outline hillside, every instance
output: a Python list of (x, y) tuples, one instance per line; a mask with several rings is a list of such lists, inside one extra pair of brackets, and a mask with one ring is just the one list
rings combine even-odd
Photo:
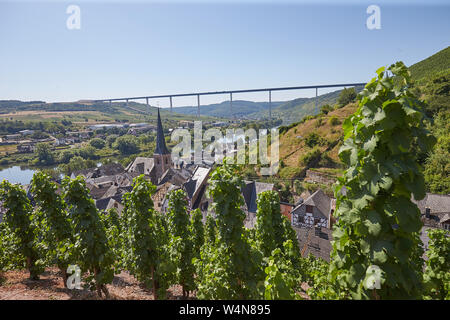
[[(283, 124), (286, 125), (293, 123), (298, 122), (304, 117), (310, 115), (314, 115), (317, 113), (316, 108), (316, 98), (315, 97), (311, 98), (301, 98), (295, 99), (291, 101), (286, 102), (277, 107), (272, 109), (272, 114), (274, 117), (283, 119)], [(342, 90), (338, 90), (336, 91), (330, 92), (322, 95), (318, 95), (317, 100), (317, 109), (320, 110), (321, 106), (328, 104), (329, 105), (334, 105), (337, 101)], [(260, 113), (260, 116), (264, 117), (268, 117), (268, 110)], [(357, 88), (357, 92), (362, 88)]]
[(450, 47), (448, 47), (427, 58), (409, 67), (411, 74), (412, 78), (418, 81), (433, 74), (438, 73), (449, 71), (450, 67)]
[[(333, 110), (327, 114), (320, 114), (310, 119), (306, 118), (301, 122), (290, 124), (280, 136), (280, 153), (281, 169), (279, 173), (281, 178), (303, 177), (306, 169), (310, 169), (323, 172), (333, 176), (339, 175), (342, 171), (338, 153), (343, 135), (342, 122), (357, 110), (357, 103), (351, 103), (342, 108)], [(415, 87), (416, 93), (421, 99), (427, 103), (427, 107), (424, 111), (431, 117), (436, 119), (436, 115), (441, 111), (448, 113), (450, 109), (450, 48), (447, 48), (432, 56), (411, 66), (410, 69), (413, 79), (416, 83)], [(286, 117), (292, 117), (289, 112), (293, 109), (313, 110), (314, 101), (299, 101), (298, 107), (287, 104), (283, 105), (277, 109), (287, 108)], [(337, 101), (339, 91), (331, 93), (317, 105), (322, 105), (325, 99)], [(440, 163), (439, 165), (444, 167), (443, 171), (448, 170), (448, 165)], [(442, 181), (442, 174), (439, 174), (440, 178)], [(445, 118), (442, 114), (439, 118)], [(437, 130), (432, 128), (433, 133)], [(435, 189), (436, 192), (441, 189)]]
[[(134, 122), (145, 121), (156, 119), (157, 107), (151, 106), (149, 107), (145, 104), (133, 102), (129, 102), (128, 107), (125, 102), (105, 103), (95, 103), (87, 101), (81, 102), (59, 103), (48, 103), (41, 101), (36, 101), (26, 102), (15, 100), (0, 100), (0, 119), (28, 121), (48, 121), (67, 120), (76, 123), (118, 122), (129, 121)], [(161, 116), (167, 120), (190, 120), (197, 119), (196, 115), (185, 115), (174, 112), (171, 113), (169, 109), (161, 109)], [(202, 120), (212, 120), (216, 118), (202, 116)]]
[(339, 172), (340, 164), (338, 157), (338, 151), (341, 144), (340, 141), (343, 135), (342, 122), (353, 113), (355, 112), (357, 107), (356, 103), (351, 103), (342, 108), (337, 109), (332, 111), (327, 114), (322, 114), (312, 119), (307, 120), (296, 125), (280, 136), (280, 161), (282, 161), (282, 167), (279, 174), (282, 178), (302, 177), (307, 168), (323, 168), (317, 170), (332, 173)]

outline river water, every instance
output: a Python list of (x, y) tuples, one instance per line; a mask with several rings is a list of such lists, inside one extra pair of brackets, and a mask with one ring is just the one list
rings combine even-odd
[(30, 183), (34, 173), (37, 170), (31, 168), (16, 166), (0, 169), (0, 182), (4, 180), (5, 179), (12, 183), (19, 183), (23, 185), (28, 184)]

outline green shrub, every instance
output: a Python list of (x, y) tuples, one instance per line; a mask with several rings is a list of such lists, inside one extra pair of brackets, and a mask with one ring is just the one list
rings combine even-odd
[(333, 117), (330, 117), (328, 121), (330, 125), (334, 126), (340, 124), (340, 120), (335, 116), (331, 116)]
[(351, 102), (354, 102), (357, 96), (355, 89), (356, 88), (344, 88), (341, 92), (337, 101), (340, 108), (346, 105)]
[(321, 108), (321, 113), (326, 115), (327, 114), (334, 109), (333, 108), (333, 107), (328, 104), (324, 105)]
[(322, 153), (319, 148), (316, 147), (304, 155), (300, 158), (300, 164), (309, 167), (313, 167), (317, 165), (321, 159)]
[(310, 133), (305, 139), (305, 143), (308, 147), (312, 148), (318, 145), (321, 145), (323, 142), (324, 141), (322, 137), (320, 137), (317, 133), (313, 132), (314, 133)]
[(99, 138), (95, 138), (91, 140), (90, 140), (89, 144), (93, 147), (97, 149), (101, 149), (105, 147), (105, 141)]

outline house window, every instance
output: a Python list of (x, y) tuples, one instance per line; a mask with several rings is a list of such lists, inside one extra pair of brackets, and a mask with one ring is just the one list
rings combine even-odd
[(309, 205), (306, 205), (306, 213), (313, 213), (313, 206)]
[(444, 228), (444, 229), (449, 230), (450, 230), (450, 224), (446, 223), (447, 224), (443, 224)]
[(311, 225), (313, 225), (314, 221), (314, 219), (311, 213), (307, 213), (305, 217), (305, 223)]

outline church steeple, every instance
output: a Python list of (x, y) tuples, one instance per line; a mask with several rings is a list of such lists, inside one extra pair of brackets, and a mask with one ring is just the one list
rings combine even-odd
[(156, 147), (153, 155), (155, 172), (154, 173), (154, 180), (159, 184), (159, 180), (166, 171), (168, 169), (173, 167), (172, 159), (171, 158), (171, 154), (166, 145), (164, 135), (160, 114), (159, 108), (158, 107), (157, 128)]
[(159, 108), (158, 107), (157, 126), (157, 130), (156, 145), (155, 149), (154, 154), (164, 155), (166, 154), (170, 154), (170, 153), (166, 145), (164, 135), (160, 114)]

